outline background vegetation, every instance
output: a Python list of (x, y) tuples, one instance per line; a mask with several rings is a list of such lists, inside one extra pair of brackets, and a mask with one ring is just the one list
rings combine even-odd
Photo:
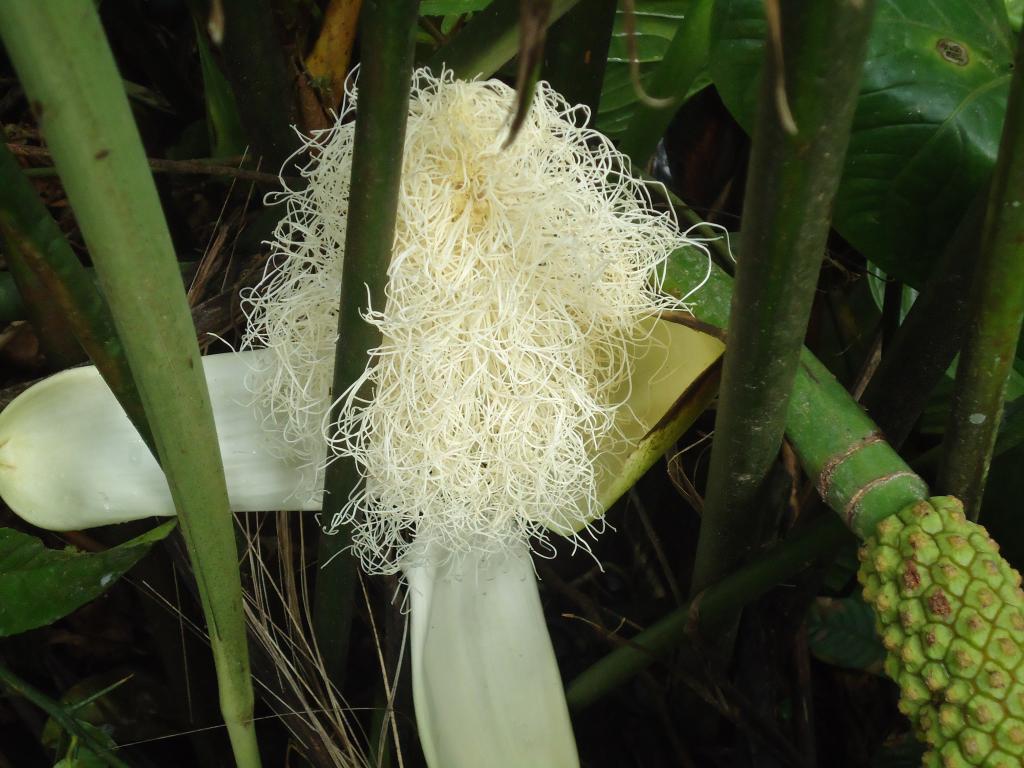
[[(769, 201), (785, 201), (763, 222), (777, 245), (786, 231), (808, 243), (803, 308), (795, 307), (788, 376), (763, 384), (765, 419), (795, 427), (789, 393), (801, 342), (863, 406), (907, 462), (934, 488), (963, 493), (1016, 567), (1024, 564), (1019, 502), (1024, 492), (1024, 349), (1012, 361), (988, 481), (956, 476), (952, 468), (988, 464), (984, 449), (945, 459), (960, 345), (987, 307), (968, 302), (981, 247), (990, 179), (996, 166), (1024, 4), (1011, 0), (878, 0), (862, 48), (829, 46), (829, 13), (784, 27), (790, 62), (767, 60), (773, 78), (782, 70), (796, 126), (820, 112), (836, 145), (820, 167), (792, 155), (786, 134), (764, 143), (778, 163), (750, 161), (766, 41), (773, 41), (762, 0), (562, 0), (523, 3), (524, 10), (552, 20), (545, 41), (519, 22), (519, 3), (504, 0), (422, 0), (417, 30), (416, 62), (509, 80), (535, 68), (571, 101), (592, 105), (594, 126), (618, 141), (636, 167), (666, 183), (684, 223), (700, 218), (735, 232)], [(712, 524), (741, 535), (718, 554), (698, 551), (702, 517), (734, 483), (737, 461), (759, 461), (744, 442), (736, 455), (712, 459), (713, 406), (607, 515), (614, 532), (594, 541), (595, 560), (566, 553), (537, 564), (550, 632), (568, 689), (582, 762), (589, 766), (914, 766), (922, 752), (895, 706), (897, 690), (881, 673), (882, 649), (855, 580), (855, 539), (833, 521), (788, 443), (765, 445), (763, 469), (744, 501), (747, 526), (711, 511)], [(239, 290), (257, 282), (268, 256), (264, 242), (280, 212), (262, 201), (297, 142), (290, 126), (307, 131), (328, 126), (350, 64), (385, 53), (358, 23), (359, 3), (343, 0), (108, 0), (97, 4), (120, 79), (138, 125), (202, 350), (221, 351), (240, 337)], [(221, 765), (231, 760), (203, 618), (205, 602), (190, 565), (188, 526), (133, 524), (58, 535), (34, 529), (3, 509), (0, 536), (0, 766)], [(354, 595), (349, 646), (317, 670), (306, 645), (315, 629), (302, 598), (306, 584), (338, 575), (317, 570), (319, 530), (309, 516), (249, 514), (233, 528), (248, 616), (260, 751), (266, 765), (419, 765), (395, 581), (341, 575)], [(104, 264), (84, 246), (85, 211), (71, 206), (37, 122), (41, 114), (7, 61), (0, 78), (0, 215), (7, 271), (0, 273), (1, 405), (41, 376), (91, 358), (115, 377), (126, 356), (102, 300), (116, 305), (116, 276), (134, 284), (129, 262)], [(695, 312), (703, 322), (725, 326), (732, 259), (719, 241), (716, 258), (721, 277)], [(844, 69), (853, 89), (824, 104), (800, 84), (823, 70), (838, 78)], [(802, 421), (805, 432), (846, 421), (847, 404), (821, 396)], [(761, 563), (729, 592), (708, 593), (700, 624), (701, 592), (752, 559)], [(817, 210), (796, 203), (801, 185), (809, 177), (829, 193)], [(736, 260), (759, 246), (753, 226), (731, 238)], [(784, 272), (775, 288), (800, 304), (800, 285)], [(127, 382), (119, 394), (143, 425), (138, 393)], [(716, 652), (735, 637), (735, 665), (726, 673)], [(600, 666), (622, 648), (633, 651), (625, 666)], [(633, 644), (650, 627), (669, 627), (645, 646)], [(151, 327), (141, 346), (160, 348), (162, 331)], [(330, 698), (326, 676), (340, 683), (343, 701)], [(819, 228), (823, 248), (800, 227)], [(158, 247), (140, 230), (138, 248)], [(515, 60), (523, 28), (523, 67)], [(103, 114), (103, 92), (89, 102)]]

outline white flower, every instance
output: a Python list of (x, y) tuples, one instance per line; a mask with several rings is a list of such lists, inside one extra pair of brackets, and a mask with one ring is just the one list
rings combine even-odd
[[(0, 495), (17, 514), (30, 523), (49, 530), (74, 530), (154, 516), (172, 516), (176, 511), (164, 476), (153, 456), (95, 368), (90, 365), (61, 372), (27, 389), (0, 414)], [(264, 352), (210, 356), (202, 359), (215, 417), (231, 506), (236, 512), (273, 509), (320, 510), (320, 494), (312, 485), (312, 477), (293, 462), (280, 460), (280, 437), (259, 427), (245, 385), (245, 374)]]
[(450, 768), (548, 766), (555, 768), (579, 764), (561, 681), (545, 623), (529, 551), (524, 547), (497, 555), (469, 554), (456, 565), (442, 552), (422, 552), (417, 560), (420, 564), (406, 569), (410, 600), (413, 693), (421, 744), (429, 766)]
[[(420, 71), (415, 78), (409, 112), (393, 258), (389, 267), (386, 307), (373, 307), (367, 318), (384, 337), (362, 379), (347, 394), (338, 424), (328, 423), (330, 367), (335, 341), (337, 289), (341, 274), (354, 129), (344, 113), (335, 127), (308, 140), (311, 160), (300, 169), (307, 186), (284, 194), (287, 212), (275, 232), (275, 255), (264, 281), (249, 298), (248, 346), (273, 350), (272, 363), (252, 380), (262, 414), (282, 429), (296, 459), (323, 467), (325, 455), (354, 457), (367, 482), (335, 516), (333, 524), (354, 523), (354, 546), (367, 572), (396, 572), (414, 543), (428, 537), (454, 556), (517, 549), (552, 532), (571, 536), (599, 516), (597, 457), (625, 449), (620, 437), (635, 425), (636, 415), (621, 407), (628, 397), (634, 356), (649, 344), (650, 317), (682, 303), (659, 290), (659, 270), (673, 251), (688, 244), (670, 212), (656, 212), (644, 185), (629, 175), (628, 161), (603, 136), (585, 127), (586, 109), (571, 107), (544, 83), (538, 85), (529, 116), (512, 146), (504, 147), (512, 90), (499, 82), (461, 82)], [(366, 380), (373, 385), (373, 399), (361, 403), (354, 394)], [(356, 96), (350, 88), (347, 109), (355, 109)]]
[[(670, 213), (656, 211), (643, 184), (630, 177), (628, 163), (603, 136), (585, 128), (586, 109), (570, 107), (543, 82), (519, 137), (503, 150), (511, 90), (498, 82), (459, 82), (418, 72), (410, 103), (396, 234), (385, 307), (373, 307), (366, 317), (383, 335), (360, 382), (340, 397), (341, 417), (331, 424), (331, 381), (351, 167), (353, 87), (338, 125), (306, 141), (305, 187), (281, 193), (287, 212), (275, 231), (273, 258), (262, 283), (246, 298), (249, 321), (244, 346), (261, 351), (205, 359), (233, 509), (319, 509), (324, 466), (336, 456), (353, 457), (366, 481), (349, 500), (339, 500), (331, 524), (352, 526), (355, 552), (370, 573), (404, 572), (410, 591), (414, 699), (424, 752), (433, 768), (534, 765), (557, 768), (579, 764), (560, 680), (541, 610), (528, 549), (554, 531), (587, 546), (577, 533), (599, 518), (614, 495), (625, 458), (689, 383), (720, 354), (720, 345), (655, 319), (661, 310), (682, 305), (660, 291), (660, 269), (673, 251), (690, 244)], [(93, 370), (63, 373), (23, 394), (0, 417), (0, 494), (25, 518), (44, 527), (70, 529), (174, 511), (159, 469)], [(369, 381), (374, 397), (361, 401), (354, 393)]]

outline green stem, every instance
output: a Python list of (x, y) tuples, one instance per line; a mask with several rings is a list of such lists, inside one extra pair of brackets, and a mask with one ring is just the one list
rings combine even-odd
[(923, 410), (928, 397), (942, 378), (958, 352), (966, 324), (966, 298), (963, 286), (970, 280), (977, 257), (977, 244), (983, 217), (986, 195), (979, 195), (965, 215), (934, 269), (927, 283), (889, 344), (883, 348), (883, 356), (862, 397), (862, 403), (893, 445), (899, 447), (904, 441)]
[(10, 219), (3, 226), (8, 244), (15, 244), (19, 255), (18, 262), (47, 305), (56, 310), (94, 363), (131, 420), (155, 454), (155, 447), (143, 407), (109, 308), (88, 270), (82, 265), (6, 146), (0, 146), (0, 211)]
[(583, 104), (591, 110), (591, 124), (598, 110), (617, 4), (616, 0), (583, 0), (550, 26), (547, 36), (542, 77), (572, 105)]
[[(414, 35), (419, 0), (365, 0), (361, 18), (362, 51), (373, 53), (364, 57), (360, 74), (358, 114), (356, 119), (339, 317), (339, 331), (332, 390), (336, 399), (349, 390), (367, 368), (369, 350), (380, 345), (380, 333), (362, 318), (371, 305), (380, 311), (386, 304), (385, 285), (393, 246), (413, 61)], [(346, 529), (332, 535), (322, 534), (319, 545), (320, 572), (317, 579), (314, 608), (314, 630), (330, 679), (338, 686), (343, 677), (351, 622), (356, 563), (345, 549), (351, 541)], [(325, 480), (325, 512), (340, 510), (361, 478), (353, 459), (343, 457), (328, 465)]]
[[(993, 460), (1024, 443), (1024, 399), (1018, 398), (1007, 409), (999, 429), (992, 453)], [(915, 471), (927, 477), (932, 476), (937, 472), (943, 453), (943, 446), (940, 444), (920, 454), (913, 459), (911, 465)]]
[(216, 434), (203, 368), (176, 257), (144, 150), (113, 58), (92, 0), (64, 0), (58, 3), (12, 0), (0, 4), (0, 34), (35, 112), (83, 234), (129, 361), (178, 514), (195, 572), (217, 671), (221, 706), (238, 765), (247, 767), (260, 765), (252, 714), (253, 702), (237, 551)]
[(824, 365), (805, 349), (801, 353), (786, 418), (786, 433), (807, 475), (816, 485), (823, 499), (861, 539), (869, 538), (878, 522), (914, 501), (928, 497), (928, 487), (883, 438), (877, 427)]
[[(781, 0), (782, 63), (776, 46), (768, 45), (745, 200), (738, 267), (703, 518), (694, 567), (693, 590), (698, 593), (735, 569), (750, 553), (762, 535), (758, 501), (759, 489), (776, 457), (785, 427), (786, 414), (828, 231), (831, 206), (841, 176), (874, 3), (804, 3), (799, 0)], [(782, 98), (787, 99), (795, 124), (787, 129)]]
[(707, 66), (709, 53), (711, 18), (715, 0), (696, 0), (687, 9), (686, 15), (679, 25), (660, 64), (652, 76), (647, 90), (650, 96), (659, 99), (668, 99), (668, 104), (654, 105), (638, 102), (628, 127), (620, 142), (620, 150), (629, 156), (636, 167), (645, 168), (648, 160), (678, 109), (684, 101), (700, 72)]
[(982, 238), (980, 256), (971, 293), (969, 320), (958, 367), (952, 410), (947, 428), (938, 485), (942, 492), (958, 496), (964, 503), (968, 517), (977, 520), (1004, 402), (1008, 375), (1014, 360), (1024, 312), (1024, 126), (1024, 39), (1019, 42), (1000, 148), (996, 163)]
[[(495, 0), (486, 8), (476, 14), (455, 38), (435, 51), (425, 63), (437, 74), (444, 68), (452, 70), (457, 79), (489, 78), (518, 53), (519, 39), (520, 0)], [(552, 0), (548, 23), (553, 23), (567, 13), (580, 0)]]
[(16, 675), (0, 663), (0, 683), (12, 694), (20, 696), (46, 712), (49, 717), (61, 726), (65, 732), (78, 738), (109, 768), (129, 768), (128, 764), (121, 760), (102, 744), (59, 704)]
[[(877, 427), (847, 391), (812, 353), (804, 347), (799, 353), (785, 419), (786, 434), (810, 478), (822, 492), (824, 499), (862, 539), (870, 536), (877, 522), (910, 502), (927, 497), (927, 486), (882, 438)], [(720, 269), (714, 266), (702, 289), (692, 297), (693, 313), (698, 320), (718, 329), (725, 329), (730, 317), (734, 281)], [(667, 266), (664, 283), (665, 290), (679, 296), (704, 277), (708, 265), (684, 251), (674, 255)], [(732, 328), (725, 331), (727, 351), (732, 341)]]
[[(787, 411), (786, 432), (805, 470), (839, 518), (863, 540), (872, 534), (877, 523), (915, 500), (928, 498), (928, 487), (881, 438), (875, 425), (831, 373), (806, 349), (801, 350)], [(819, 518), (743, 568), (730, 573), (683, 606), (602, 659), (569, 684), (566, 697), (574, 709), (589, 705), (695, 634), (720, 639), (742, 607), (784, 579), (793, 577), (846, 539), (844, 528), (833, 515)], [(716, 267), (704, 287), (693, 299), (696, 319), (722, 329), (729, 316), (731, 279)], [(702, 278), (706, 265), (682, 252), (670, 261), (665, 281), (666, 290), (678, 294)]]

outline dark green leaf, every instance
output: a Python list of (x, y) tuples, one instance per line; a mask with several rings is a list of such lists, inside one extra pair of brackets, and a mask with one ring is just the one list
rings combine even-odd
[[(597, 129), (616, 139), (627, 128), (633, 115), (638, 98), (629, 75), (628, 43), (625, 32), (624, 13), (621, 6), (617, 12), (609, 51), (604, 84), (597, 119)], [(690, 4), (690, 0), (636, 0), (636, 48), (641, 80), (645, 85), (662, 60), (676, 31)], [(708, 76), (700, 75), (690, 90), (691, 95), (709, 84)]]
[(1024, 0), (1005, 0), (1009, 19), (1012, 29), (1020, 31), (1024, 15)]
[[(947, 0), (939, 5), (928, 0), (881, 0), (876, 15), (843, 177), (833, 221), (838, 231), (866, 256), (896, 278), (920, 288), (928, 273), (933, 256), (950, 235), (993, 165), (999, 141), (1015, 44), (1002, 0)], [(764, 25), (761, 0), (720, 0), (712, 30), (711, 75), (729, 109), (746, 128), (752, 124), (762, 52)]]
[(589, 0), (578, 4), (550, 27), (544, 49), (544, 59), (541, 78), (545, 80), (571, 104), (588, 106), (593, 124), (600, 102), (610, 41), (616, 13), (617, 0)]
[(4, 327), (15, 320), (24, 319), (26, 315), (26, 308), (9, 271), (2, 271), (0, 275), (0, 327)]
[(83, 553), (68, 549), (63, 551), (46, 549), (38, 539), (8, 528), (0, 529), (0, 636), (7, 636), (48, 624), (64, 616), (102, 593), (149, 551), (151, 545), (167, 536), (177, 523), (173, 519), (136, 538), (103, 552)]
[[(940, 435), (944, 433), (947, 425), (948, 416), (953, 400), (953, 383), (956, 373), (958, 361), (957, 359), (947, 371), (943, 379), (930, 394), (918, 425), (918, 430), (924, 434)], [(1015, 369), (1010, 369), (1006, 387), (1006, 399), (1009, 404), (1024, 397), (1024, 375)], [(1016, 413), (1017, 406), (1008, 409), (1003, 418)], [(1014, 433), (1019, 433), (1020, 427), (1016, 425), (1021, 417), (1017, 416), (1014, 420)], [(1004, 445), (997, 451), (1004, 452), (1013, 446)], [(1015, 444), (1020, 438), (1012, 438)]]
[(707, 73), (710, 41), (710, 23), (715, 0), (694, 0), (690, 5), (687, 13), (679, 24), (660, 64), (650, 75), (648, 84), (643, 88), (647, 95), (634, 105), (634, 113), (628, 128), (619, 141), (620, 148), (637, 167), (646, 167), (659, 142), (672, 122), (679, 108), (694, 92), (694, 88)]
[[(867, 274), (867, 282), (871, 297), (880, 313), (883, 309), (885, 294), (889, 279), (883, 269), (869, 267)], [(909, 285), (902, 285), (899, 318), (900, 324), (904, 321), (920, 292)]]
[(478, 11), (488, 6), (491, 0), (422, 0), (419, 10), (420, 14), (426, 16), (442, 16), (452, 14), (463, 14)]
[(221, 158), (242, 154), (247, 144), (232, 89), (212, 54), (206, 37), (196, 21), (196, 40), (203, 78), (203, 82), (211, 156)]
[[(689, 5), (689, 0), (640, 0), (636, 5), (636, 44), (638, 61), (642, 64), (656, 64), (660, 61)], [(617, 17), (609, 52), (609, 61), (618, 64), (628, 64), (628, 43), (625, 33), (625, 12), (620, 6)]]
[(844, 548), (837, 553), (823, 575), (822, 582), (823, 588), (833, 593), (839, 593), (845, 590), (855, 579), (859, 564), (857, 557), (857, 548), (851, 545)]
[(875, 619), (872, 610), (859, 596), (855, 595), (844, 599), (819, 598), (811, 608), (807, 618), (809, 646), (815, 657), (826, 663), (853, 669), (880, 672), (885, 652), (875, 632)]
[(107, 765), (90, 750), (87, 747), (78, 748), (72, 753), (55, 763), (53, 768), (103, 768)]
[[(62, 694), (59, 703), (64, 718), (71, 718), (84, 733), (96, 741), (90, 745), (78, 738), (78, 750), (80, 759), (87, 746), (95, 754), (97, 745), (116, 753), (118, 743), (131, 743), (157, 739), (174, 729), (173, 703), (166, 700), (164, 683), (151, 676), (142, 667), (128, 666), (113, 668), (79, 680)], [(51, 716), (46, 722), (40, 735), (40, 742), (56, 754), (66, 754), (74, 751), (75, 735), (66, 730), (67, 720)], [(97, 764), (107, 765), (106, 760)]]
[[(518, 54), (520, 46), (520, 0), (493, 0), (483, 11), (475, 14), (458, 34), (434, 51), (424, 63), (438, 75), (444, 67), (451, 70), (457, 79), (489, 78)], [(550, 0), (549, 22), (553, 23), (563, 16), (577, 4), (580, 0)]]

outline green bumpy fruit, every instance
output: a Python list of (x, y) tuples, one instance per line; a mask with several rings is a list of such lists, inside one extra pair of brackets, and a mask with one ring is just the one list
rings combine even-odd
[(860, 551), (861, 566), (858, 575), (867, 602), (875, 608), (877, 628), (887, 652), (885, 672), (901, 686), (899, 709), (910, 718), (919, 737), (930, 747), (922, 763), (929, 768), (984, 766), (988, 768), (1020, 768), (1024, 763), (1024, 595), (1019, 574), (999, 555), (998, 547), (983, 527), (966, 520), (961, 502), (951, 496), (917, 502), (881, 522)]

